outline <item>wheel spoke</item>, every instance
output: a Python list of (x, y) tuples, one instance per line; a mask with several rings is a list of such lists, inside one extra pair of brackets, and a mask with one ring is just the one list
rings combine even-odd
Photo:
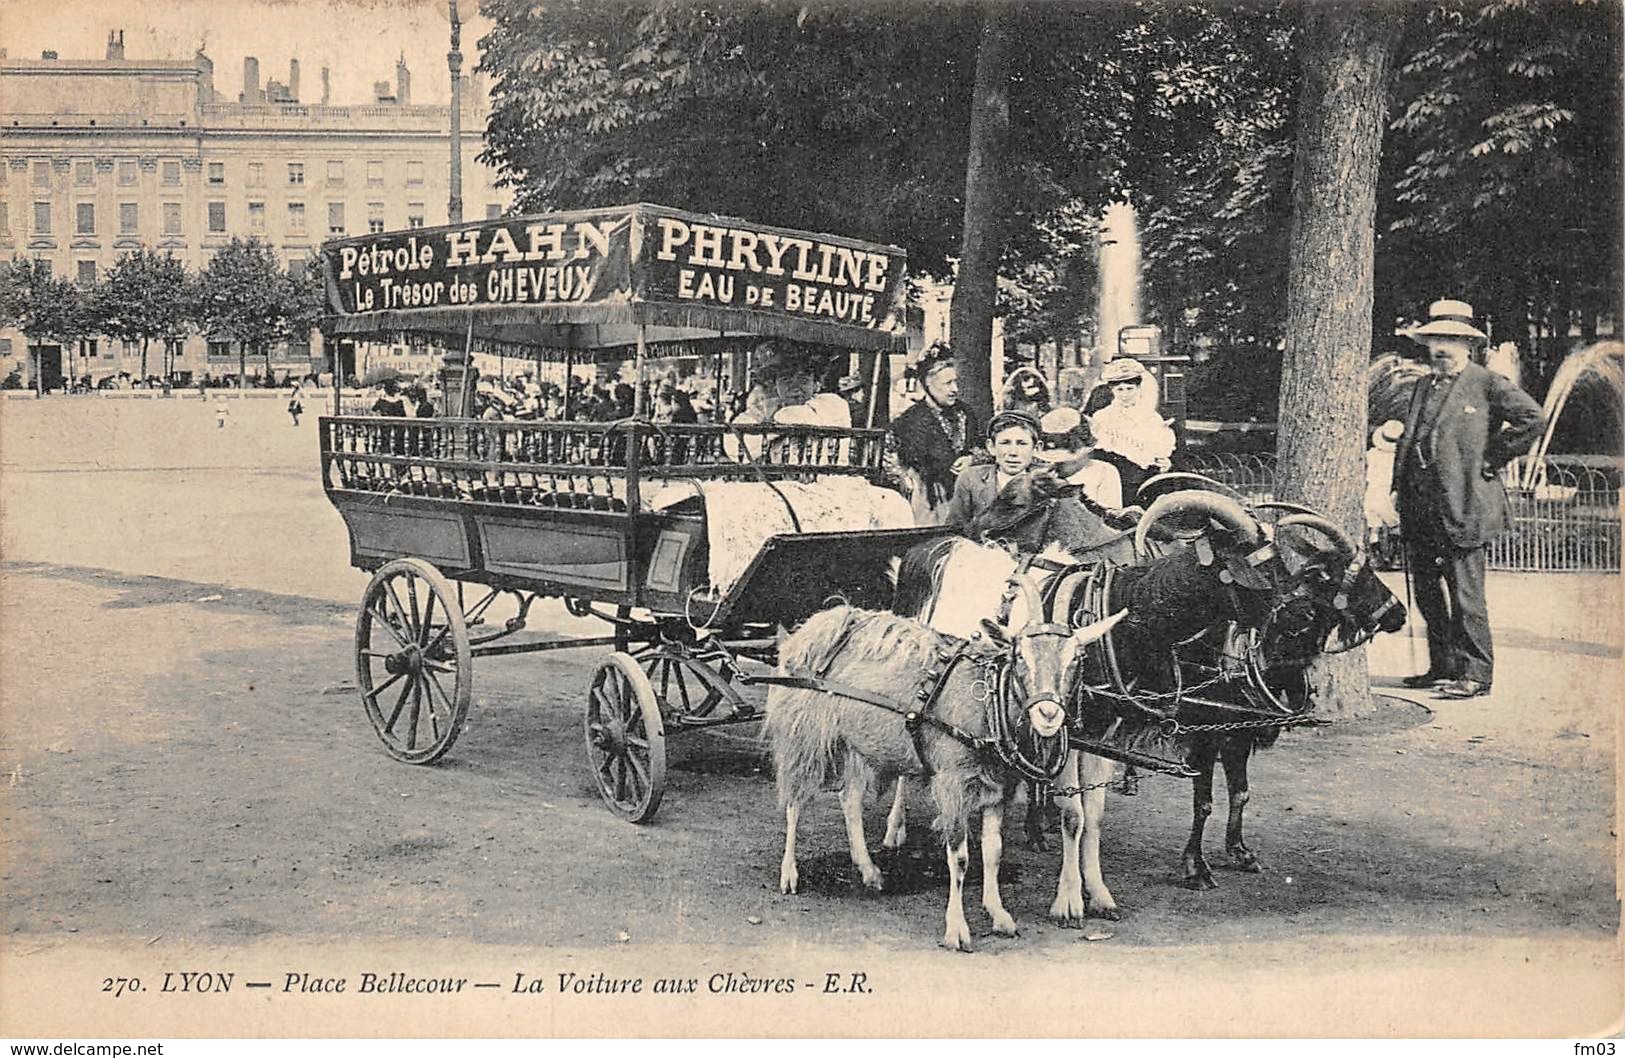
[(632, 774), (637, 783), (639, 794), (641, 799), (641, 790), (649, 787), (649, 775), (640, 758), (635, 754), (628, 753), (625, 760), (631, 767)]
[(428, 709), (428, 719), (432, 736), (435, 743), (439, 742), (441, 735), (439, 720), (440, 714), (436, 707), (433, 696), (428, 689), (428, 673), (420, 673), (420, 681), (423, 700)]
[(374, 623), (382, 625), (402, 648), (409, 646), (408, 642), (402, 637), (392, 620), (373, 608), (369, 607), (367, 612), (374, 618)]
[(364, 692), (364, 698), (370, 701), (374, 699), (393, 684), (403, 678), (404, 673), (397, 673), (371, 690)]
[(617, 755), (612, 758), (613, 796), (618, 801), (624, 801), (626, 767), (623, 759)]
[(666, 659), (662, 659), (661, 663), (661, 688), (660, 695), (663, 700), (669, 697), (670, 684), (673, 667), (672, 663)]
[(408, 596), (411, 604), (411, 627), (414, 633), (418, 633), (421, 629), (419, 597), (417, 589), (418, 577), (408, 574), (407, 579)]
[(359, 653), (363, 656), (371, 658), (386, 659), (394, 656), (395, 652), (389, 651), (379, 651), (367, 649), (362, 649)]
[(434, 592), (430, 591), (425, 602), (424, 607), (420, 643), (426, 645), (433, 628), (432, 623), (432, 617), (436, 596)]
[(682, 715), (690, 715), (692, 704), (690, 694), (680, 666), (674, 664), (675, 673), (683, 706)]
[(417, 745), (417, 735), (420, 724), (421, 704), (421, 686), (414, 680), (409, 686), (411, 697), (408, 718), (407, 750), (415, 750)]
[(406, 643), (414, 643), (416, 639), (417, 628), (415, 623), (409, 619), (392, 584), (386, 580), (384, 587), (400, 621), (400, 629), (406, 636)]
[(393, 735), (395, 723), (399, 718), (407, 697), (411, 689), (411, 683), (402, 686), (402, 691), (395, 703), (389, 718), (384, 727), (386, 734)]
[(433, 673), (426, 670), (422, 673), (427, 683), (439, 692), (449, 714), (455, 715), (455, 707), (450, 697)]
[(625, 737), (628, 745), (643, 751), (646, 755), (649, 749), (649, 742), (645, 739), (628, 733)]

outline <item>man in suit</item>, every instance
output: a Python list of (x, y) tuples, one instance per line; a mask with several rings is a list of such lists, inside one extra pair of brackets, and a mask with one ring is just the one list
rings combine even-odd
[(1418, 381), (1395, 455), (1395, 497), (1418, 607), (1427, 625), (1429, 664), (1427, 672), (1404, 679), (1406, 687), (1436, 687), (1439, 698), (1468, 699), (1489, 694), (1493, 678), (1493, 651), (1484, 590), (1487, 544), (1507, 523), (1507, 501), (1497, 471), (1528, 447), (1543, 427), (1540, 407), (1506, 378), (1470, 361), (1472, 349), (1487, 336), (1473, 325), (1472, 308), (1462, 301), (1442, 300), (1430, 305), (1430, 320), (1409, 335), (1427, 348), (1431, 375)]

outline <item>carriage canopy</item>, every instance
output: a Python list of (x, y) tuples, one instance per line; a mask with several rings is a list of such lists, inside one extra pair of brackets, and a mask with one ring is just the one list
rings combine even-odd
[(775, 336), (850, 349), (901, 351), (905, 348), (905, 254), (900, 248), (642, 204), (514, 217), (333, 240), (323, 246), (322, 261), (331, 334), (344, 336), (415, 333), (580, 353), (630, 347), (642, 327), (646, 342), (656, 346), (730, 334)]

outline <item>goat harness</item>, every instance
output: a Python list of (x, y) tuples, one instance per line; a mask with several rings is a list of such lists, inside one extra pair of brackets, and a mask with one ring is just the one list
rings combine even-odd
[[(827, 675), (855, 627), (853, 611), (848, 611), (830, 648), (810, 672), (767, 677), (762, 682), (817, 691), (872, 705), (901, 715), (922, 772), (932, 773), (925, 756), (924, 731), (930, 726), (970, 748), (987, 763), (996, 762), (1031, 779), (1047, 781), (1060, 774), (1069, 750), (1067, 727), (1063, 725), (1057, 735), (1046, 739), (1027, 729), (1025, 741), (1012, 728), (1006, 711), (1013, 692), (1014, 646), (1002, 651), (992, 650), (982, 636), (967, 640), (934, 632), (940, 642), (906, 702), (879, 693), (831, 679)], [(988, 735), (977, 735), (932, 712), (959, 666), (976, 665), (980, 671), (973, 684), (973, 695), (984, 702)], [(1071, 634), (1065, 626), (1041, 624), (1025, 634)]]

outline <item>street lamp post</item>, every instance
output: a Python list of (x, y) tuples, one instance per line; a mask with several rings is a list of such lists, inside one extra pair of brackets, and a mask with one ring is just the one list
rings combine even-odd
[(450, 106), (450, 189), (448, 203), (448, 222), (455, 224), (463, 221), (461, 158), (461, 76), (462, 54), (460, 50), (460, 24), (456, 0), (449, 0), (451, 35), (451, 48), (447, 56), (451, 87)]

